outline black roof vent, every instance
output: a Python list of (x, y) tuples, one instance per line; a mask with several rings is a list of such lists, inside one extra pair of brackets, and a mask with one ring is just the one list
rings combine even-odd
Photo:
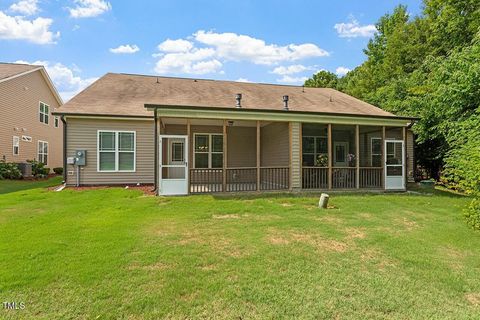
[(289, 97), (288, 95), (284, 95), (283, 97), (284, 109), (286, 111), (290, 110), (289, 109), (288, 105)]
[(236, 96), (236, 108), (241, 108), (241, 103), (242, 95), (241, 93), (237, 93)]

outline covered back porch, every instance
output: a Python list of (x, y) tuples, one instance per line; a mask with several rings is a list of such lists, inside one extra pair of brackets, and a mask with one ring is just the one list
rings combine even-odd
[(224, 192), (287, 190), (291, 189), (290, 178), (291, 173), (290, 130), (290, 122), (284, 122), (232, 120), (167, 118), (160, 118), (159, 125), (159, 194), (170, 194), (167, 188), (180, 189), (189, 194)]

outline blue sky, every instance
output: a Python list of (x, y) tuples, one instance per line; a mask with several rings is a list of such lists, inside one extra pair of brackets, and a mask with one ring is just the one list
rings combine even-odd
[(375, 30), (373, 25), (384, 14), (392, 11), (397, 4), (405, 4), (412, 15), (420, 14), (421, 0), (405, 0), (273, 1), (208, 1), (204, 0), (190, 1), (134, 1), (78, 0), (65, 1), (49, 0), (0, 0), (0, 61), (9, 62), (19, 61), (44, 64), (65, 101), (106, 72), (119, 72), (290, 84), (301, 84), (305, 78), (322, 69), (342, 74), (362, 63), (365, 57), (362, 51)]

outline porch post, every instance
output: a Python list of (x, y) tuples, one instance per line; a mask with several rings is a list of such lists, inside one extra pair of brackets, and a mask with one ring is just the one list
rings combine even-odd
[(260, 163), (261, 159), (260, 154), (260, 121), (257, 120), (256, 123), (256, 158), (257, 178), (257, 186), (256, 188), (258, 192), (260, 189)]
[(292, 181), (292, 174), (293, 168), (292, 163), (293, 163), (292, 159), (293, 155), (292, 146), (292, 123), (290, 122), (288, 122), (289, 138), (289, 189), (290, 191), (293, 190)]
[(385, 148), (386, 130), (385, 126), (383, 126), (382, 129), (382, 142), (381, 146), (382, 154), (382, 160), (383, 184), (383, 188), (385, 191), (386, 187), (385, 180), (386, 174), (385, 169), (386, 171), (386, 167), (385, 165), (386, 159), (385, 155), (386, 151)]
[(403, 151), (403, 157), (402, 161), (403, 165), (402, 169), (404, 180), (404, 187), (406, 190), (407, 184), (407, 142), (406, 127), (403, 127), (403, 128), (402, 132), (404, 144), (403, 142), (403, 148), (402, 153)]
[(227, 164), (227, 125), (226, 127), (227, 120), (223, 120), (223, 147), (222, 176), (222, 191), (224, 192), (228, 191), (226, 190)]
[(191, 191), (191, 185), (190, 168), (192, 167), (191, 164), (192, 163), (191, 159), (193, 159), (191, 150), (193, 150), (191, 142), (191, 124), (190, 119), (187, 119), (187, 134), (188, 154), (187, 164), (188, 182), (188, 192), (190, 195)]
[(359, 139), (360, 134), (359, 129), (359, 125), (356, 125), (356, 188), (359, 189), (360, 187), (360, 142), (360, 137)]
[(157, 108), (155, 108), (154, 111), (154, 187), (153, 191), (157, 194), (158, 194), (158, 166), (158, 137), (158, 125), (157, 112)]
[(328, 126), (328, 188), (329, 190), (332, 189), (332, 124), (329, 123)]

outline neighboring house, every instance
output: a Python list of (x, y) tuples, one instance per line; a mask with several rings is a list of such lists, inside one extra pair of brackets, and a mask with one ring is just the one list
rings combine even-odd
[[(70, 163), (65, 170), (68, 185), (154, 184), (160, 195), (175, 194), (267, 190), (405, 190), (407, 179), (413, 179), (413, 135), (409, 129), (415, 119), (406, 117), (399, 117), (333, 89), (177, 78), (108, 73), (59, 109), (56, 113), (66, 120), (66, 154)], [(77, 151), (86, 151), (86, 164), (78, 166), (71, 164)]]
[(50, 113), (62, 105), (62, 100), (43, 66), (6, 63), (0, 63), (0, 108), (2, 115), (0, 119), (0, 159), (8, 162), (23, 163), (29, 160), (37, 160), (44, 163), (48, 168), (62, 167), (62, 159), (63, 137), (62, 130), (63, 126), (58, 116), (52, 116)]

